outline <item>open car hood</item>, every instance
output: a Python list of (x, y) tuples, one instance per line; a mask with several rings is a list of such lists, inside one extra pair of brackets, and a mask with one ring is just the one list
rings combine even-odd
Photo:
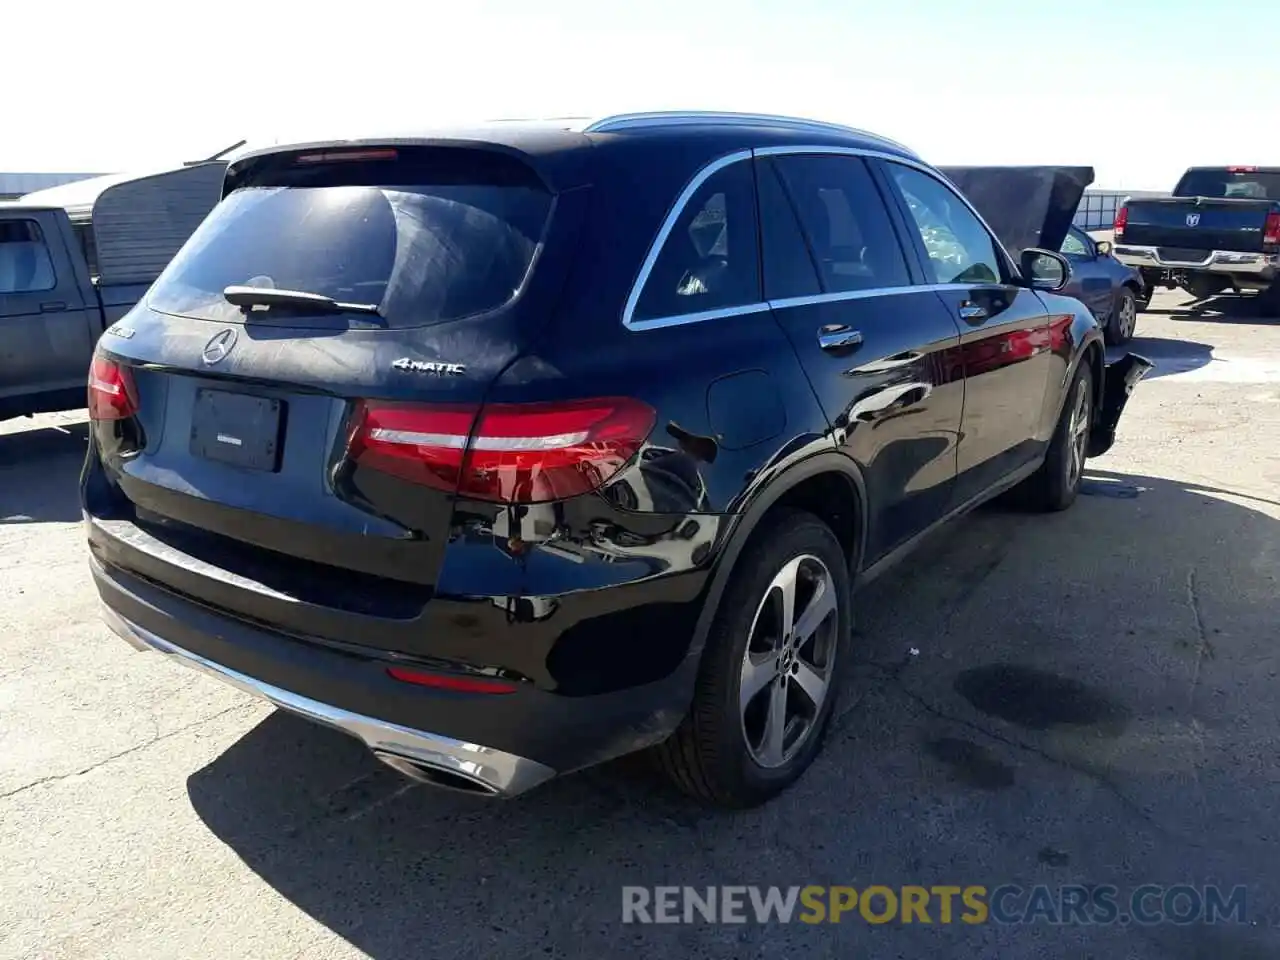
[(986, 167), (943, 167), (939, 168), (967, 197), (1016, 260), (1024, 249), (1035, 246), (1058, 252), (1066, 237), (1085, 189), (1093, 183), (1095, 174), (1093, 167), (1037, 166), (990, 166)]

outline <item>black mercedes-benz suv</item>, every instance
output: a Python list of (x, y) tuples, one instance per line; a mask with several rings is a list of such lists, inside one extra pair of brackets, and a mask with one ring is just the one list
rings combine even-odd
[(1033, 169), (1045, 189), (1009, 189), (1036, 246), (1010, 252), (950, 181), (898, 143), (814, 121), (731, 114), (645, 114), (584, 123), (504, 123), (431, 135), (273, 147), (230, 164), (221, 201), (138, 306), (101, 338), (88, 380), (92, 436), (81, 487), (92, 569), (110, 627), (138, 648), (161, 651), (288, 710), (355, 735), (390, 766), (431, 783), (492, 795), (513, 796), (557, 774), (647, 747), (689, 793), (725, 807), (761, 803), (793, 782), (818, 754), (850, 645), (853, 591), (946, 520), (1007, 489), (1042, 509), (1065, 509), (1076, 496), (1085, 459), (1109, 448), (1127, 395), (1151, 365), (1133, 354), (1106, 367), (1100, 330), (1083, 304), (1058, 295), (1070, 268), (1056, 251), (1080, 196), (1066, 172)]

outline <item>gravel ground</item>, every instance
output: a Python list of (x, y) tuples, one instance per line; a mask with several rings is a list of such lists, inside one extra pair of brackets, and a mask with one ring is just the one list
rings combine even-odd
[[(692, 808), (628, 760), (555, 782), (511, 803), (492, 803), (412, 785), (373, 763), (353, 741), (278, 713), (156, 656), (135, 654), (99, 623), (79, 529), (74, 485), (86, 437), (81, 414), (0, 424), (0, 894), (0, 956), (67, 958), (590, 957), (1079, 957), (1241, 960), (1280, 956), (1280, 830), (1275, 826), (1280, 719), (1276, 704), (1280, 625), (1280, 325), (1255, 318), (1250, 302), (1217, 301), (1197, 311), (1182, 293), (1162, 293), (1141, 320), (1135, 348), (1160, 364), (1132, 401), (1115, 451), (1091, 463), (1088, 493), (1067, 513), (1044, 518), (988, 507), (959, 522), (860, 598), (857, 664), (825, 754), (798, 787), (761, 811), (729, 816)], [(622, 885), (1022, 885), (1116, 884), (1122, 901), (1142, 883), (1246, 885), (1246, 922), (1084, 925), (867, 923), (852, 912), (840, 924), (623, 926)]]

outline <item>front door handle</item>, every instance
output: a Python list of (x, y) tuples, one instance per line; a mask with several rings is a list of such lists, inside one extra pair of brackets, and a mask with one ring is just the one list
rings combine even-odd
[(958, 311), (960, 319), (967, 321), (984, 320), (988, 318), (989, 314), (986, 308), (978, 304), (970, 302), (966, 302), (961, 304)]
[(830, 324), (822, 327), (818, 333), (818, 342), (821, 349), (825, 351), (831, 351), (846, 350), (859, 347), (863, 341), (861, 332), (843, 324)]
[(40, 307), (41, 312), (48, 313), (65, 311), (67, 308), (67, 303), (60, 301), (41, 302)]

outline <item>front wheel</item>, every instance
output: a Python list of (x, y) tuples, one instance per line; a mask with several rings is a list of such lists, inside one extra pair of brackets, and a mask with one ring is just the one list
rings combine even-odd
[(1118, 345), (1130, 342), (1136, 329), (1138, 302), (1135, 294), (1131, 288), (1123, 285), (1116, 293), (1113, 309), (1104, 329), (1104, 338), (1108, 345)]
[(1094, 411), (1092, 374), (1088, 357), (1081, 359), (1079, 367), (1068, 391), (1064, 406), (1044, 461), (1040, 468), (1023, 482), (1020, 489), (1028, 506), (1043, 511), (1062, 511), (1073, 504), (1081, 487)]
[(832, 714), (838, 687), (836, 671), (842, 663), (851, 628), (850, 583), (846, 557), (830, 528), (808, 512), (787, 510), (764, 522), (735, 568), (723, 596), (703, 656), (690, 710), (676, 732), (654, 750), (659, 764), (676, 785), (702, 802), (728, 808), (747, 808), (767, 802), (799, 778), (817, 755)]

